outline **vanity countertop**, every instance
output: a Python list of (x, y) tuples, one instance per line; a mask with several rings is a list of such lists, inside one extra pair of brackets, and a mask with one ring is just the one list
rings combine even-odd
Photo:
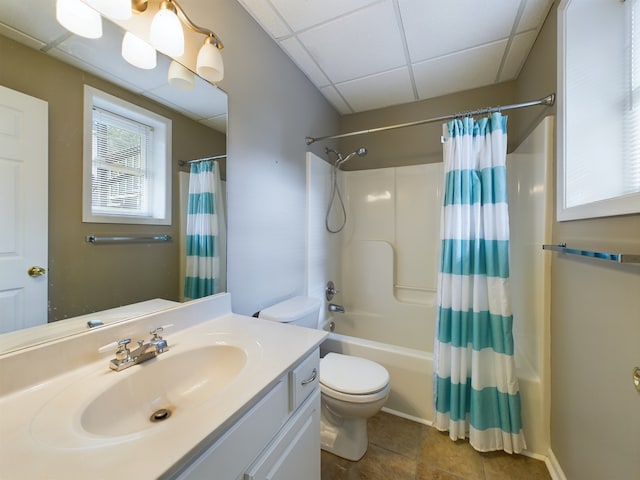
[[(138, 320), (143, 331), (151, 325), (174, 323), (174, 328), (165, 331), (170, 350), (147, 362), (119, 372), (109, 370), (108, 363), (113, 354), (100, 354), (92, 361), (80, 366), (71, 362), (73, 368), (45, 378), (35, 377), (38, 381), (4, 393), (0, 398), (0, 478), (114, 478), (124, 474), (144, 478), (159, 478), (168, 471), (180, 470), (180, 466), (202, 451), (225, 431), (295, 364), (318, 346), (326, 336), (327, 332), (286, 325), (230, 313), (228, 298), (214, 299), (191, 302), (160, 313), (127, 322), (125, 326), (115, 326), (110, 334), (105, 327), (97, 338), (85, 337), (92, 346), (97, 342), (110, 343), (115, 335), (130, 334)], [(101, 392), (131, 376), (134, 380), (139, 370), (153, 366), (156, 370), (161, 363), (191, 350), (213, 346), (237, 346), (246, 354), (246, 362), (237, 377), (209, 398), (189, 403), (183, 409), (177, 408), (169, 420), (123, 434), (100, 435), (84, 429), (82, 414)], [(0, 375), (5, 376), (24, 367), (21, 363), (37, 369), (37, 363), (32, 363), (28, 352), (23, 352), (20, 362), (15, 358), (7, 364), (0, 355)], [(41, 361), (43, 353), (34, 348), (35, 360)], [(72, 348), (76, 345), (60, 341), (60, 348)], [(191, 317), (183, 328), (178, 324), (187, 316)], [(208, 308), (209, 302), (215, 306), (223, 305), (223, 309)], [(207, 317), (202, 317), (202, 312), (213, 312)], [(56, 362), (55, 354), (48, 361)]]

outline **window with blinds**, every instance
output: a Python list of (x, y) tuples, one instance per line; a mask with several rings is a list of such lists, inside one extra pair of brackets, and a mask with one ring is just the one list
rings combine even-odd
[(170, 224), (171, 216), (170, 200), (171, 194), (169, 153), (171, 124), (170, 120), (93, 88), (85, 85), (85, 131), (83, 221), (88, 222), (109, 223)]
[(625, 133), (624, 170), (623, 194), (640, 192), (640, 0), (627, 0), (628, 4), (628, 42), (629, 48), (627, 52), (629, 69), (628, 78), (628, 95), (626, 103)]
[(640, 213), (640, 0), (601, 1), (562, 0), (558, 8), (558, 155), (558, 221), (636, 213)]
[(152, 129), (148, 126), (120, 116), (99, 108), (93, 108), (92, 148), (92, 209), (94, 213), (149, 216), (149, 178), (151, 174), (148, 170)]

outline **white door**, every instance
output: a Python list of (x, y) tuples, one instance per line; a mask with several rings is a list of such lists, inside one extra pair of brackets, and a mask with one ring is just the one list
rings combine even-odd
[(48, 214), (48, 102), (0, 86), (0, 333), (47, 323), (47, 278), (46, 273), (48, 258), (47, 252)]

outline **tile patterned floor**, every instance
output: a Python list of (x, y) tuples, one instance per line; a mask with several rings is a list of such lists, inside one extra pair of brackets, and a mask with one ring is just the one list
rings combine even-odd
[(543, 462), (521, 455), (510, 455), (503, 452), (481, 453), (476, 451), (465, 441), (452, 442), (446, 433), (442, 433), (431, 427), (425, 426), (381, 411), (368, 422), (369, 442), (368, 451), (359, 462), (352, 462), (322, 451), (322, 480), (499, 480), (552, 480)]

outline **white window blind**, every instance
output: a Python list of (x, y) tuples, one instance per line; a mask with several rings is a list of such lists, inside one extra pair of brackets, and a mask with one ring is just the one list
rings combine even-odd
[(625, 161), (624, 170), (624, 194), (640, 192), (640, 0), (631, 0), (628, 7), (630, 11), (628, 16), (629, 22), (629, 92), (627, 106), (627, 114), (625, 120), (624, 157)]
[(94, 213), (101, 214), (134, 215), (149, 216), (150, 182), (147, 181), (150, 174), (148, 167), (149, 163), (151, 127), (120, 116), (94, 106), (93, 112), (92, 147), (92, 209)]
[(636, 213), (640, 212), (640, 0), (606, 1), (562, 0), (558, 7), (558, 100), (558, 207), (557, 218), (561, 221)]
[(171, 225), (171, 120), (130, 102), (85, 85), (84, 91), (83, 192), (83, 221), (94, 223), (113, 223), (159, 225)]

